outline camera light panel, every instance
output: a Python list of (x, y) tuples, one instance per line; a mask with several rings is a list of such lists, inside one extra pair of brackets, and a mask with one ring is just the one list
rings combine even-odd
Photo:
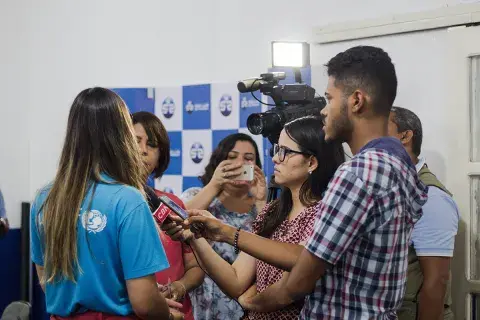
[(273, 67), (289, 67), (300, 68), (305, 67), (309, 65), (309, 44), (304, 42), (272, 42), (272, 61)]

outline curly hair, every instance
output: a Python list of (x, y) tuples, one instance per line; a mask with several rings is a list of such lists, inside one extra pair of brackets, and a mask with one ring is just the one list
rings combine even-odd
[(376, 114), (384, 116), (388, 116), (396, 96), (397, 90), (397, 80), (395, 68), (390, 57), (385, 51), (380, 48), (369, 46), (356, 46), (338, 54), (334, 57), (326, 64), (328, 76), (334, 78), (335, 82), (335, 86), (341, 88), (345, 96), (351, 95), (355, 90), (360, 89), (364, 90), (371, 96), (373, 109)]

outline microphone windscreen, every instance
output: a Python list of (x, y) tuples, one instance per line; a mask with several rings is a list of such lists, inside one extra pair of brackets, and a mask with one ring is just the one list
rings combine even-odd
[(161, 202), (158, 208), (154, 211), (153, 215), (156, 221), (161, 226), (166, 219), (172, 212), (171, 209)]

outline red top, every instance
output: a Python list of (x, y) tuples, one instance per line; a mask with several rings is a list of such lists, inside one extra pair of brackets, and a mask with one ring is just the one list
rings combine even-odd
[[(313, 231), (316, 214), (316, 204), (306, 208), (296, 217), (292, 220), (284, 220), (275, 230), (270, 239), (281, 242), (295, 244), (299, 244), (308, 240)], [(256, 259), (256, 277), (257, 293), (263, 292), (266, 288), (279, 281), (283, 275), (283, 271), (262, 261)], [(257, 320), (289, 320), (298, 319), (304, 301), (293, 304), (277, 311), (265, 313), (249, 312), (248, 319)], [(268, 204), (257, 217), (253, 225), (252, 231), (255, 233), (259, 232), (267, 215), (275, 213), (270, 212)]]
[[(156, 273), (156, 277), (157, 283), (166, 285), (182, 278), (185, 272), (184, 261), (184, 254), (193, 255), (191, 249), (186, 245), (181, 242), (172, 240), (168, 235), (161, 231), (160, 236), (162, 243), (170, 265), (168, 269)], [(183, 306), (181, 310), (185, 315), (184, 320), (194, 320), (191, 301), (189, 295), (187, 294), (182, 302)], [(155, 192), (159, 197), (164, 195), (169, 197), (173, 201), (180, 206), (185, 209), (183, 202), (179, 198), (172, 194), (159, 191), (155, 189)]]

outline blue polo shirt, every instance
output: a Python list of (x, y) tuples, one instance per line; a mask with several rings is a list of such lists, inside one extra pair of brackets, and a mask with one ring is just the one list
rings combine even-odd
[[(119, 315), (133, 314), (126, 286), (126, 280), (147, 276), (170, 267), (161, 242), (149, 206), (139, 191), (129, 186), (114, 184), (113, 180), (104, 175), (105, 183), (98, 183), (92, 200), (92, 187), (88, 192), (80, 209), (77, 226), (77, 243), (80, 271), (76, 273), (76, 283), (66, 280), (46, 284), (46, 298), (47, 312), (54, 315), (67, 316), (89, 310)], [(42, 211), (40, 211), (50, 188), (46, 187), (39, 192), (31, 208), (31, 256), (33, 263), (44, 266), (44, 236), (41, 223)]]
[[(459, 215), (458, 208), (453, 198), (442, 190), (431, 185), (428, 190), (428, 199), (422, 208), (424, 214), (415, 225), (411, 237), (411, 241), (416, 251), (417, 256), (453, 257), (455, 240), (455, 237), (458, 231)], [(416, 167), (418, 173), (425, 163), (425, 159), (418, 159), (420, 160)]]

